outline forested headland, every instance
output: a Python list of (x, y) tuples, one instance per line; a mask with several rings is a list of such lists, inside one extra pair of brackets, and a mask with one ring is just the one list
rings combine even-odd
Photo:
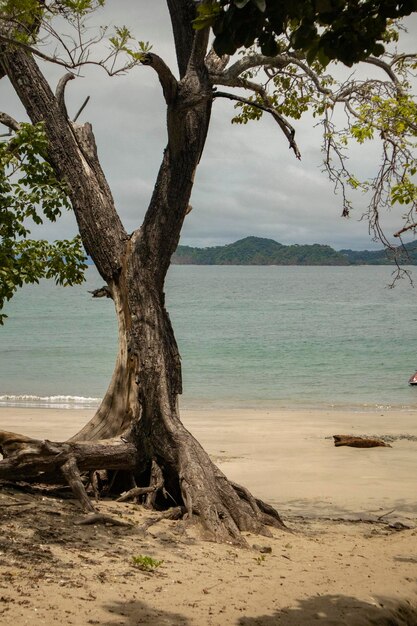
[(373, 251), (366, 250), (360, 251), (345, 249), (338, 251), (327, 245), (316, 244), (308, 245), (284, 245), (271, 239), (250, 236), (232, 243), (222, 246), (201, 248), (179, 245), (173, 256), (171, 263), (181, 265), (306, 265), (331, 265), (338, 266), (361, 265), (390, 265), (396, 262), (409, 265), (417, 265), (417, 241), (391, 250), (384, 249)]

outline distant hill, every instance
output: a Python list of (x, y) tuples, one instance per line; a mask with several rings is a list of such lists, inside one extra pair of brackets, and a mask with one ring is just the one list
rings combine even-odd
[(362, 251), (355, 251), (348, 249), (340, 250), (340, 254), (344, 255), (348, 260), (350, 265), (390, 265), (394, 263), (394, 257), (396, 257), (398, 262), (404, 264), (413, 265), (417, 265), (417, 242), (413, 242), (402, 247), (397, 248), (395, 253), (386, 250), (370, 251), (366, 250)]
[[(249, 236), (234, 243), (223, 246), (200, 248), (179, 245), (172, 259), (172, 264), (218, 265), (337, 265), (335, 266), (394, 264), (394, 259), (385, 250), (375, 251), (354, 251), (348, 249), (337, 251), (329, 246), (317, 244), (309, 245), (292, 245), (286, 246), (271, 239)], [(408, 255), (403, 252), (399, 257), (401, 262), (405, 264), (417, 264), (417, 241), (407, 246)]]

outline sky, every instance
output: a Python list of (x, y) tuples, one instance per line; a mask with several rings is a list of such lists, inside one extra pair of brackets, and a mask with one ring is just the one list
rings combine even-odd
[[(292, 123), (296, 130), (296, 138), (302, 157), (300, 162), (289, 149), (286, 139), (272, 118), (265, 116), (259, 121), (244, 125), (232, 125), (230, 121), (234, 114), (233, 102), (217, 98), (214, 103), (211, 125), (203, 157), (197, 172), (191, 203), (193, 210), (186, 218), (180, 243), (200, 247), (227, 244), (250, 235), (272, 238), (284, 244), (328, 244), (335, 248), (370, 249), (381, 248), (381, 244), (372, 241), (366, 221), (361, 220), (366, 200), (360, 193), (354, 200), (355, 210), (349, 219), (341, 218), (342, 204), (341, 196), (334, 193), (333, 185), (322, 171), (321, 138), (317, 122), (310, 117)], [(109, 78), (101, 68), (84, 68), (81, 76), (69, 83), (66, 92), (67, 109), (72, 118), (88, 95), (90, 100), (78, 121), (92, 123), (101, 162), (113, 193), (118, 211), (127, 230), (132, 231), (140, 226), (149, 201), (166, 142), (165, 106), (157, 76), (152, 69), (142, 66), (133, 69), (127, 75)], [(168, 11), (164, 0), (108, 0), (105, 9), (97, 14), (96, 22), (100, 24), (127, 25), (136, 38), (152, 43), (152, 51), (163, 57), (177, 76), (177, 71)], [(34, 236), (51, 239), (72, 237), (76, 232), (75, 218), (71, 213), (65, 213), (56, 225), (44, 225), (41, 230), (33, 230)], [(352, 153), (351, 162), (358, 176), (371, 174), (379, 158), (373, 146), (363, 146)], [(6, 78), (0, 81), (0, 108), (22, 122), (28, 119)], [(401, 209), (394, 208), (383, 216), (385, 232), (390, 235), (401, 227)], [(65, 71), (62, 67), (41, 65), (53, 88)], [(409, 23), (404, 45), (406, 50), (413, 50), (413, 36), (417, 30), (415, 15)]]

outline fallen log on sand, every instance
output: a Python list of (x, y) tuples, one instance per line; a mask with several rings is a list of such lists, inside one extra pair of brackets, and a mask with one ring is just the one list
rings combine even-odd
[(343, 446), (348, 446), (361, 448), (382, 447), (393, 447), (389, 444), (384, 442), (383, 440), (379, 439), (358, 436), (344, 435), (333, 435), (334, 440), (334, 444), (336, 447)]

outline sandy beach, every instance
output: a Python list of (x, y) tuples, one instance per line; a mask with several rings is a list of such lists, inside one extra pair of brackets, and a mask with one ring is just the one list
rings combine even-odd
[[(247, 486), (254, 494), (276, 506), (283, 516), (291, 532), (274, 532), (272, 538), (248, 536), (249, 550), (203, 542), (196, 527), (162, 520), (145, 531), (143, 526), (152, 514), (132, 504), (99, 503), (99, 509), (129, 522), (130, 527), (77, 526), (81, 516), (75, 502), (4, 489), (0, 494), (0, 624), (30, 624), (118, 624), (239, 625), (312, 624), (417, 624), (417, 501), (416, 490), (417, 462), (417, 411), (326, 411), (310, 410), (249, 410), (183, 411), (183, 421), (229, 478)], [(75, 433), (91, 415), (91, 411), (1, 407), (0, 428), (40, 438), (63, 440)], [(380, 435), (391, 441), (392, 448), (359, 449), (333, 446), (332, 434)], [(141, 571), (132, 561), (134, 555), (148, 555), (162, 563), (152, 572)], [(397, 621), (388, 621), (394, 610)]]

